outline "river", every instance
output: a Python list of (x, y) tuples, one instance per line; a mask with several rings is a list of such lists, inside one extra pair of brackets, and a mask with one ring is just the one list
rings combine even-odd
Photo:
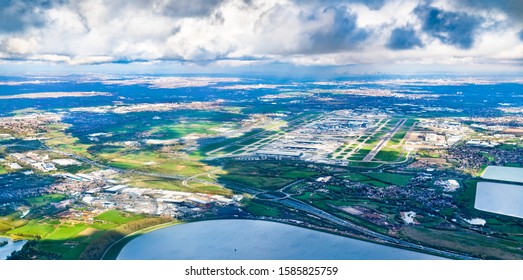
[(25, 240), (21, 240), (13, 242), (14, 241), (10, 238), (6, 237), (0, 237), (0, 242), (5, 241), (9, 242), (8, 243), (7, 245), (0, 247), (0, 260), (4, 260), (13, 252), (19, 250), (24, 246), (27, 241)]

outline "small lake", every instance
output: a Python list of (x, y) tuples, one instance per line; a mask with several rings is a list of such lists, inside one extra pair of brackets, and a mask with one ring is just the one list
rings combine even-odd
[(443, 259), (438, 257), (421, 253), (372, 243), (308, 229), (280, 223), (255, 220), (212, 220), (171, 226), (142, 235), (130, 241), (121, 251), (117, 259), (122, 260), (136, 259), (141, 260), (153, 259), (212, 260), (314, 260), (329, 259), (354, 260), (361, 259), (365, 260), (410, 259)]
[(0, 260), (5, 260), (12, 252), (20, 250), (27, 242), (26, 240), (21, 240), (13, 242), (14, 241), (10, 238), (4, 237), (0, 237), (0, 242), (5, 241), (9, 242), (8, 243), (7, 245), (0, 247)]
[(481, 177), (485, 179), (497, 180), (514, 182), (523, 183), (523, 168), (512, 167), (494, 166), (488, 166), (487, 168)]
[(516, 217), (523, 218), (523, 186), (519, 185), (488, 182), (478, 182), (474, 207), (479, 210), (501, 214)]

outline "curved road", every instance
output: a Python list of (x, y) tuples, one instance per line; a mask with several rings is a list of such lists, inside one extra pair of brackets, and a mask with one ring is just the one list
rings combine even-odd
[[(282, 197), (272, 196), (265, 192), (254, 188), (241, 185), (237, 183), (228, 183), (227, 187), (234, 190), (249, 193), (255, 196), (262, 193), (269, 199), (276, 203), (302, 211), (316, 216), (355, 231), (360, 233), (364, 236), (373, 238), (385, 243), (422, 251), (451, 258), (462, 259), (475, 259), (468, 256), (436, 249), (409, 242), (372, 231), (366, 228), (359, 226), (335, 216), (311, 205), (288, 196)], [(110, 169), (120, 173), (128, 173), (147, 176), (180, 180), (190, 180), (208, 183), (207, 181), (195, 179), (194, 177), (188, 177), (176, 175), (169, 175), (157, 173), (150, 173), (123, 169), (105, 165), (89, 159), (73, 154), (53, 149), (42, 143), (42, 147), (47, 150), (75, 158), (80, 161), (88, 163), (98, 167)], [(287, 185), (279, 190), (283, 190), (296, 184), (303, 180), (299, 180)]]
[[(335, 216), (311, 205), (291, 197), (285, 197), (283, 198), (271, 195), (263, 191), (258, 190), (235, 183), (230, 184), (226, 184), (228, 188), (243, 192), (249, 193), (255, 196), (262, 193), (266, 196), (266, 200), (270, 200), (276, 203), (308, 213), (333, 223), (347, 228), (360, 233), (364, 237), (376, 239), (384, 243), (387, 243), (409, 249), (418, 250), (450, 258), (459, 259), (474, 259), (472, 257), (455, 253), (432, 248), (417, 244), (375, 232), (363, 227), (354, 224), (350, 222)], [(294, 182), (282, 188), (284, 189), (297, 183), (298, 182)]]

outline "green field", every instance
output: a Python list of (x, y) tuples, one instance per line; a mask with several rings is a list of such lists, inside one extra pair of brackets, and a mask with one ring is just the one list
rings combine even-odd
[(187, 192), (202, 193), (225, 195), (230, 195), (233, 193), (228, 189), (224, 188), (216, 184), (213, 184), (214, 180), (207, 177), (198, 176), (198, 179), (209, 181), (207, 185), (202, 183), (189, 181), (188, 186), (184, 186), (180, 180), (177, 180), (161, 178), (142, 176), (133, 176), (130, 184), (134, 187), (157, 189), (162, 189), (166, 190)]
[(265, 131), (262, 129), (254, 129), (250, 131), (239, 137), (226, 138), (220, 139), (222, 140), (212, 144), (202, 145), (199, 149), (199, 151), (204, 154), (224, 146), (241, 140), (247, 137), (254, 135), (263, 131)]
[(392, 138), (391, 138), (387, 144), (387, 146), (392, 146), (400, 144), (401, 140), (406, 136), (407, 132), (408, 131), (398, 131), (400, 132), (396, 132)]
[(392, 185), (404, 186), (408, 184), (410, 179), (414, 176), (410, 175), (391, 173), (382, 173), (374, 172), (370, 173), (364, 172), (366, 173), (353, 173), (343, 176), (344, 177), (350, 180), (369, 184), (373, 185), (377, 187), (386, 187)]
[(246, 204), (245, 209), (246, 211), (254, 215), (259, 216), (279, 217), (281, 216), (281, 212), (278, 208), (264, 204), (251, 201), (250, 201)]
[(353, 181), (365, 181), (369, 180), (369, 177), (359, 173), (352, 173), (348, 174), (343, 176), (343, 177)]
[[(260, 143), (258, 143), (250, 147), (259, 146), (261, 142), (260, 140), (265, 138), (262, 137), (269, 137), (269, 136), (277, 134), (277, 132), (275, 131), (264, 131), (262, 134), (250, 139), (244, 139), (248, 137), (247, 134), (241, 139), (239, 139), (236, 141), (230, 142), (228, 141), (226, 142), (230, 144), (235, 143), (232, 145), (224, 148), (219, 151), (214, 152), (217, 154), (232, 153), (233, 153), (238, 150), (242, 149), (248, 146), (260, 141)], [(269, 139), (265, 139), (265, 141), (270, 141)]]
[[(95, 217), (93, 221), (80, 221), (54, 217), (50, 219), (47, 215), (29, 220), (18, 218), (21, 212), (14, 212), (6, 216), (0, 217), (0, 234), (9, 236), (15, 239), (33, 240), (25, 246), (20, 255), (30, 258), (36, 254), (39, 259), (77, 259), (90, 256), (95, 258), (100, 256), (100, 252), (117, 239), (107, 239), (108, 237), (115, 238), (149, 227), (173, 220), (166, 218), (152, 218), (142, 215), (113, 210), (109, 210)], [(45, 206), (33, 206), (36, 212), (47, 209)], [(40, 197), (33, 201), (37, 205), (45, 200)]]
[(463, 188), (460, 188), (457, 195), (457, 200), (462, 209), (463, 210), (474, 211), (472, 212), (477, 211), (474, 207), (474, 205), (476, 190), (477, 183), (480, 181), (477, 180), (467, 180), (463, 181)]
[(382, 163), (376, 162), (350, 162), (350, 166), (352, 167), (367, 168), (374, 168), (378, 167), (382, 165)]
[(440, 154), (430, 150), (418, 150), (417, 153), (418, 156), (428, 158), (439, 158), (441, 157)]
[(62, 194), (50, 194), (41, 196), (36, 197), (28, 198), (26, 200), (30, 205), (32, 207), (38, 207), (47, 205), (50, 203), (56, 203), (62, 201), (66, 196)]
[(521, 259), (523, 255), (520, 248), (522, 243), (512, 240), (495, 238), (491, 238), (487, 236), (472, 232), (454, 231), (440, 230), (423, 227), (414, 227), (408, 226), (401, 231), (401, 235), (405, 238), (426, 244), (430, 244), (435, 247), (453, 251), (472, 253), (476, 257), (491, 259)]
[(26, 224), (27, 222), (26, 220), (22, 219), (19, 218), (21, 214), (21, 213), (17, 211), (2, 217), (0, 217), (0, 234), (5, 234), (10, 230), (20, 227)]
[(371, 145), (366, 145), (364, 146), (356, 152), (351, 155), (348, 159), (350, 160), (359, 161), (364, 159), (367, 154), (371, 151), (373, 146)]
[(138, 220), (143, 218), (144, 216), (142, 215), (126, 213), (121, 211), (115, 210), (109, 210), (93, 218), (100, 221), (103, 221), (115, 224), (123, 224), (128, 223), (132, 221)]
[(151, 134), (151, 138), (164, 140), (169, 139), (181, 138), (190, 134), (199, 134), (212, 135), (218, 133), (211, 129), (219, 127), (222, 124), (218, 122), (206, 121), (192, 121), (190, 122), (165, 125), (153, 127), (149, 132)]
[(185, 191), (193, 192), (224, 195), (232, 195), (232, 191), (221, 186), (216, 184), (208, 183), (197, 182), (193, 181), (189, 181), (188, 184), (189, 188)]
[(248, 176), (242, 175), (228, 175), (230, 174), (221, 176), (219, 178), (225, 182), (229, 181), (259, 188), (264, 189), (278, 189), (294, 181), (293, 179), (286, 178), (264, 177), (258, 176), (254, 177), (247, 175)]
[(88, 228), (88, 225), (87, 225), (83, 223), (78, 223), (76, 224), (63, 224), (57, 227), (52, 233), (47, 236), (46, 237), (47, 240), (61, 240), (70, 239), (78, 235), (79, 233)]
[(390, 162), (398, 161), (404, 159), (400, 156), (402, 156), (402, 151), (397, 149), (385, 147), (383, 147), (376, 155), (373, 160), (383, 161)]
[(385, 183), (401, 186), (406, 186), (409, 182), (413, 177), (412, 175), (399, 174), (395, 173), (365, 173), (365, 176), (372, 178)]
[[(92, 225), (81, 222), (48, 223), (41, 220), (39, 221), (33, 220), (26, 225), (11, 231), (7, 233), (15, 236), (21, 236), (28, 239), (36, 238), (37, 242), (31, 245), (30, 254), (38, 253), (39, 259), (72, 259), (91, 258), (95, 259), (99, 258), (105, 249), (122, 237), (135, 231), (138, 231), (145, 227), (151, 227), (170, 220), (159, 218), (145, 218), (139, 215), (128, 214), (117, 211), (109, 212), (101, 214), (100, 222), (96, 222)], [(22, 251), (26, 250), (25, 246)]]
[(237, 161), (231, 161), (224, 165), (223, 169), (226, 173), (218, 176), (218, 181), (230, 181), (258, 188), (271, 190), (278, 189), (294, 181), (316, 175), (317, 172), (302, 167), (285, 165), (281, 163), (263, 162), (248, 162), (248, 163)]
[(79, 155), (85, 157), (89, 158), (91, 155), (88, 150), (93, 145), (81, 143), (77, 137), (73, 137), (71, 134), (60, 131), (53, 131), (45, 134), (45, 138), (49, 138), (43, 142), (48, 146), (57, 149), (61, 151), (67, 152)]
[(180, 158), (174, 158), (166, 156), (159, 151), (151, 150), (141, 150), (139, 151), (127, 150), (111, 153), (98, 153), (96, 156), (110, 165), (119, 168), (137, 170), (145, 172), (168, 174), (173, 174), (185, 176), (191, 176), (207, 172), (212, 168), (197, 160), (190, 157)]
[(21, 227), (8, 231), (7, 234), (21, 236), (29, 238), (44, 238), (48, 235), (54, 231), (56, 225), (52, 224), (42, 221), (35, 220), (31, 220), (25, 225)]

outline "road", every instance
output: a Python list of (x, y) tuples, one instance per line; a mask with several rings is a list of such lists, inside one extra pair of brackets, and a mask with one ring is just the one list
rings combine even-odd
[[(290, 197), (291, 195), (285, 192), (284, 190), (300, 183), (306, 180), (304, 179), (300, 179), (285, 186), (274, 192), (280, 192), (285, 195), (283, 197), (279, 197), (269, 194), (269, 192), (260, 192), (255, 195), (256, 198), (260, 200), (267, 200), (272, 201), (285, 199)], [(260, 197), (260, 195), (262, 195), (265, 197)]]
[[(289, 195), (282, 197), (273, 196), (261, 190), (236, 183), (227, 183), (226, 187), (233, 190), (248, 193), (254, 196), (264, 193), (266, 198), (276, 203), (311, 214), (320, 218), (360, 233), (362, 237), (372, 238), (381, 242), (406, 248), (418, 250), (450, 258), (463, 259), (472, 259), (471, 257), (450, 252), (440, 250), (412, 243), (372, 231), (335, 216), (311, 205), (293, 198)], [(42, 147), (47, 150), (67, 156), (72, 157), (78, 160), (101, 168), (113, 170), (120, 173), (127, 173), (146, 176), (179, 180), (191, 180), (204, 183), (208, 183), (207, 181), (195, 179), (194, 177), (188, 177), (177, 175), (169, 175), (157, 173), (151, 173), (122, 169), (102, 164), (75, 154), (65, 152), (53, 149), (42, 143)], [(304, 180), (300, 180), (289, 184), (280, 189), (281, 191), (294, 185), (299, 183)]]
[[(376, 240), (386, 244), (395, 245), (403, 248), (417, 250), (454, 259), (474, 259), (468, 256), (427, 247), (375, 232), (363, 227), (354, 224), (350, 222), (335, 216), (320, 209), (289, 196), (283, 198), (270, 195), (263, 191), (241, 185), (236, 183), (230, 184), (226, 183), (226, 187), (237, 191), (249, 193), (255, 196), (263, 193), (265, 197), (265, 200), (270, 200), (288, 207), (308, 213), (335, 224), (337, 224), (361, 234), (361, 236)], [(297, 183), (296, 181), (282, 188), (282, 190)]]

